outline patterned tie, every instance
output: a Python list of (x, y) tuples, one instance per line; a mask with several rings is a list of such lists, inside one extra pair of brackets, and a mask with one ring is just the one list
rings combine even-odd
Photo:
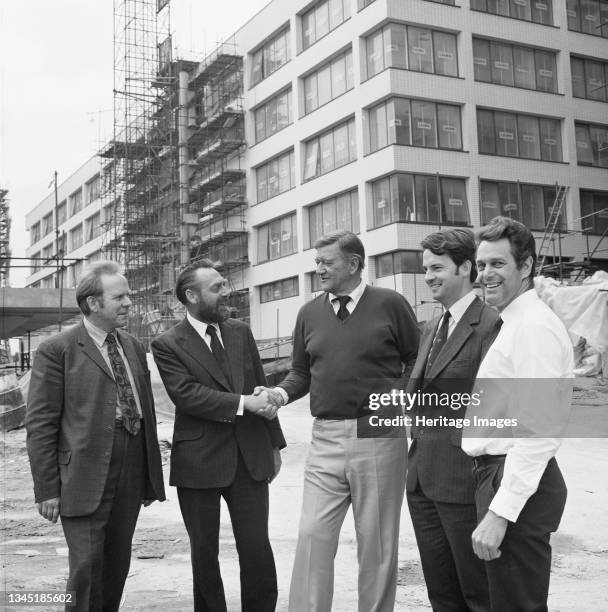
[(218, 337), (216, 328), (212, 325), (207, 325), (206, 333), (210, 336), (211, 342), (211, 350), (213, 354), (228, 382), (232, 385), (232, 381), (230, 371), (230, 367), (226, 352)]
[(139, 415), (137, 410), (134, 393), (130, 383), (125, 364), (118, 350), (116, 337), (110, 333), (106, 338), (108, 353), (117, 389), (119, 401), (119, 406), (122, 416), (123, 426), (130, 434), (135, 435), (140, 431), (141, 424)]
[(447, 339), (448, 335), (450, 312), (446, 311), (443, 316), (441, 324), (433, 342), (427, 361), (425, 372), (425, 376), (427, 376), (431, 368), (434, 363)]
[(346, 319), (350, 314), (346, 306), (350, 300), (350, 296), (339, 296), (332, 301), (339, 301), (339, 308), (336, 314), (338, 318), (342, 321)]

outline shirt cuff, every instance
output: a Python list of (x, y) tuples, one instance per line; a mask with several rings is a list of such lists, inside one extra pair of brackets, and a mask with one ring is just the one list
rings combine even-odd
[(489, 510), (491, 510), (496, 514), (514, 523), (516, 522), (521, 511), (529, 498), (530, 497), (515, 494), (500, 486), (489, 506)]
[(280, 394), (283, 399), (283, 405), (286, 405), (289, 401), (289, 397), (287, 393), (282, 387), (278, 386), (273, 388)]
[(243, 416), (244, 412), (244, 407), (245, 399), (244, 395), (241, 395), (240, 398), (238, 408), (235, 416)]

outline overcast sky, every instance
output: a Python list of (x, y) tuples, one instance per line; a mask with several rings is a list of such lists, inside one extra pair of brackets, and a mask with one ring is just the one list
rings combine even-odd
[[(25, 229), (25, 215), (52, 191), (48, 186), (56, 169), (59, 182), (65, 180), (85, 162), (111, 137), (113, 120), (113, 0), (0, 0), (0, 186), (9, 190), (10, 208), (12, 220), (11, 245), (14, 257), (24, 257), (29, 235)], [(171, 26), (178, 58), (201, 59), (263, 7), (270, 0), (232, 0), (225, 2), (206, 0), (171, 0)], [(10, 283), (16, 287), (23, 286), (28, 270), (13, 269)]]

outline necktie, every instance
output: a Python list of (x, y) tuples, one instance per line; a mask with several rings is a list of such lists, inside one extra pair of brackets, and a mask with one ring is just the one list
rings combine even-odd
[(122, 414), (123, 426), (130, 434), (135, 435), (139, 432), (141, 426), (139, 414), (138, 414), (133, 390), (130, 383), (125, 364), (118, 350), (116, 338), (113, 334), (108, 334), (106, 338), (108, 353), (117, 389), (119, 401), (119, 407)]
[(350, 296), (339, 296), (333, 299), (339, 301), (339, 308), (336, 314), (338, 318), (342, 321), (346, 319), (350, 314), (346, 306), (350, 300)]
[(425, 372), (425, 376), (427, 375), (438, 356), (443, 346), (447, 340), (450, 316), (450, 312), (446, 311), (443, 316), (439, 329), (432, 344), (427, 361)]
[(230, 373), (230, 365), (225, 350), (218, 337), (216, 328), (212, 325), (207, 325), (206, 333), (210, 336), (211, 342), (211, 350), (213, 354), (228, 382), (232, 385), (232, 381)]

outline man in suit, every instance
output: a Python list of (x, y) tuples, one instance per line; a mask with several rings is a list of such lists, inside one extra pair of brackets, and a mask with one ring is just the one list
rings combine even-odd
[(67, 591), (73, 593), (75, 606), (65, 606), (71, 611), (118, 611), (130, 563), (132, 538), (141, 505), (165, 498), (150, 377), (144, 349), (136, 339), (118, 328), (126, 326), (130, 302), (128, 285), (116, 262), (98, 262), (85, 271), (76, 290), (77, 301), (84, 316), (83, 322), (43, 342), (38, 348), (32, 370), (26, 416), (27, 446), (33, 478), (36, 504), (41, 515), (54, 523), (60, 517), (69, 551), (69, 573)]
[(380, 381), (400, 379), (405, 365), (413, 364), (417, 351), (419, 332), (412, 309), (404, 297), (393, 290), (368, 286), (362, 279), (365, 256), (363, 244), (354, 233), (336, 230), (315, 242), (317, 271), (324, 294), (301, 307), (295, 326), (292, 366), (288, 375), (271, 393), (281, 404), (297, 399), (310, 391), (310, 407), (314, 420), (311, 446), (305, 468), (302, 511), (290, 590), (289, 611), (294, 612), (326, 612), (331, 609), (333, 592), (333, 566), (342, 522), (351, 503), (356, 526), (359, 564), (359, 611), (364, 612), (388, 612), (393, 610), (396, 590), (399, 522), (404, 489), (407, 454), (407, 437), (382, 437), (383, 432), (370, 432), (364, 423), (369, 421), (369, 387)]
[(268, 485), (280, 468), (280, 449), (286, 445), (279, 423), (273, 413), (263, 416), (267, 400), (265, 392), (253, 397), (254, 387), (266, 384), (261, 361), (250, 328), (238, 320), (228, 319), (227, 299), (230, 293), (226, 281), (208, 260), (202, 260), (183, 269), (176, 282), (176, 296), (187, 308), (187, 318), (153, 341), (152, 350), (166, 389), (176, 408), (175, 424), (171, 460), (170, 484), (176, 486), (183, 519), (190, 538), (194, 589), (194, 608), (196, 612), (221, 612), (227, 609), (218, 560), (221, 496), (225, 499), (230, 513), (241, 570), (241, 600), (243, 612), (271, 612), (276, 608), (277, 590), (275, 564), (268, 536)]
[[(473, 553), (471, 535), (476, 526), (476, 517), (471, 460), (460, 448), (462, 429), (447, 426), (431, 427), (416, 424), (416, 417), (440, 417), (463, 418), (463, 409), (456, 411), (451, 406), (425, 405), (416, 404), (413, 409), (412, 443), (409, 451), (406, 494), (421, 559), (429, 600), (434, 610), (457, 612), (484, 612), (489, 609), (488, 588), (484, 564)], [(475, 295), (472, 284), (476, 277), (474, 235), (469, 229), (453, 228), (431, 234), (422, 241), (425, 280), (433, 296), (443, 307), (444, 313), (427, 324), (422, 335), (418, 356), (407, 390), (412, 395), (417, 392), (458, 394), (471, 392), (483, 352), (497, 332), (498, 315)]]

